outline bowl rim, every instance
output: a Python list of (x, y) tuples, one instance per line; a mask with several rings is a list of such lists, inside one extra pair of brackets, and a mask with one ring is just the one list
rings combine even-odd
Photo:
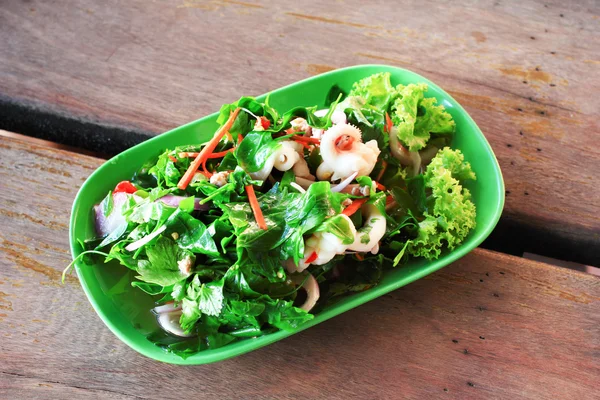
[[(420, 82), (424, 82), (438, 91), (445, 97), (453, 101), (453, 106), (478, 133), (488, 154), (491, 158), (490, 163), (494, 170), (495, 188), (499, 195), (493, 209), (493, 215), (487, 217), (488, 223), (480, 230), (475, 230), (469, 241), (439, 258), (426, 264), (413, 274), (387, 285), (378, 285), (364, 292), (357, 298), (340, 305), (334, 309), (327, 309), (316, 314), (315, 318), (292, 331), (280, 330), (261, 337), (259, 346), (233, 346), (248, 340), (240, 341), (220, 348), (199, 352), (185, 359), (156, 347), (162, 353), (150, 353), (145, 346), (140, 345), (137, 339), (133, 338), (117, 326), (92, 293), (90, 283), (83, 275), (81, 263), (77, 261), (74, 265), (79, 280), (88, 300), (100, 318), (113, 334), (130, 347), (146, 357), (159, 361), (173, 364), (188, 365), (205, 364), (225, 360), (257, 349), (304, 330), (419, 279), (446, 266), (462, 257), (480, 245), (489, 235), (498, 223), (504, 207), (505, 195), (503, 175), (496, 157), (486, 137), (470, 115), (454, 98), (439, 86), (423, 76), (405, 68), (381, 64), (360, 64), (330, 71), (301, 80), (276, 89), (256, 97), (260, 99), (270, 94), (286, 90), (324, 76), (361, 69), (380, 69), (380, 72), (394, 71), (411, 74)], [(106, 161), (89, 175), (81, 186), (72, 204), (69, 230), (70, 248), (73, 260), (81, 253), (75, 232), (78, 219), (78, 205), (84, 197), (91, 182), (96, 176), (102, 174), (103, 167), (132, 152), (138, 147), (160, 140), (176, 131), (195, 124), (202, 120), (213, 118), (220, 113), (215, 112), (152, 137), (118, 154)]]

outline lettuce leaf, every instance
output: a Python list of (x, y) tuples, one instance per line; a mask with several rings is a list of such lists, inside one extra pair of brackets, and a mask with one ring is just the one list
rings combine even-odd
[(429, 165), (425, 174), (425, 186), (431, 190), (428, 209), (423, 215), (425, 219), (419, 222), (419, 230), (416, 238), (412, 239), (407, 251), (414, 256), (420, 256), (430, 259), (438, 258), (444, 246), (453, 249), (460, 244), (475, 226), (476, 210), (469, 191), (461, 185), (461, 181), (476, 179), (469, 163), (464, 161), (464, 157), (460, 151), (446, 147), (439, 152)]
[(427, 84), (410, 84), (407, 86), (399, 85), (396, 89), (400, 96), (394, 101), (393, 108), (392, 121), (397, 131), (397, 135), (401, 142), (408, 147), (410, 151), (417, 151), (424, 147), (429, 137), (429, 132), (415, 131), (415, 125), (417, 121), (417, 115), (419, 103), (423, 100), (424, 93), (427, 89)]
[(455, 128), (455, 123), (442, 105), (436, 105), (437, 101), (435, 98), (424, 98), (424, 94), (427, 89), (427, 84), (410, 84), (406, 86), (400, 85), (396, 89), (399, 95), (395, 101), (393, 107), (392, 122), (396, 128), (398, 137), (403, 144), (411, 151), (418, 151), (424, 148), (431, 137), (431, 133), (444, 134), (450, 134), (454, 132)]
[(349, 96), (355, 96), (363, 98), (366, 105), (368, 105), (385, 112), (387, 109), (389, 104), (397, 95), (391, 83), (391, 75), (388, 71), (381, 73), (375, 74), (354, 83)]
[(420, 102), (419, 107), (423, 110), (424, 114), (418, 114), (415, 126), (415, 131), (417, 135), (426, 136), (428, 141), (431, 133), (443, 134), (454, 133), (455, 129), (455, 123), (449, 113), (445, 111), (444, 105), (436, 105), (438, 99), (432, 98), (425, 98)]

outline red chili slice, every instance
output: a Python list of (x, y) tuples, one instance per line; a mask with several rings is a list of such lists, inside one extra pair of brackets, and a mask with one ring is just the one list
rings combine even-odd
[(305, 263), (308, 264), (312, 263), (314, 261), (318, 258), (318, 254), (314, 251), (313, 252), (306, 260)]
[(260, 119), (261, 127), (262, 125), (263, 129), (268, 129), (270, 127), (271, 123), (266, 117), (262, 116), (258, 119)]
[(392, 121), (387, 112), (386, 111), (385, 118), (385, 124), (386, 132), (389, 133), (391, 132), (393, 125)]
[(130, 182), (128, 181), (123, 181), (119, 183), (118, 183), (113, 191), (113, 193), (117, 193), (122, 192), (132, 194), (139, 190)]

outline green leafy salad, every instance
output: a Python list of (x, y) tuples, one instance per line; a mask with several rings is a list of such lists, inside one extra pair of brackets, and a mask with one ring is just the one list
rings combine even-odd
[(347, 94), (335, 85), (328, 94), (326, 108), (298, 107), (282, 112), (249, 96), (222, 107), (217, 120), (220, 127), (209, 142), (167, 150), (141, 167), (131, 180), (118, 183), (94, 209), (97, 237), (83, 242), (82, 260), (92, 265), (92, 257), (102, 256), (105, 262), (116, 260), (137, 275), (131, 285), (155, 297), (157, 305), (152, 311), (162, 329), (148, 338), (166, 350), (185, 357), (205, 349), (216, 348), (241, 339), (261, 336), (281, 329), (292, 330), (312, 319), (326, 304), (347, 293), (366, 290), (378, 284), (385, 270), (401, 265), (410, 257), (438, 258), (444, 249), (455, 249), (475, 226), (476, 209), (463, 183), (476, 177), (460, 151), (450, 149), (456, 123), (435, 98), (425, 97), (427, 84), (391, 85), (390, 73), (380, 73), (356, 82)]

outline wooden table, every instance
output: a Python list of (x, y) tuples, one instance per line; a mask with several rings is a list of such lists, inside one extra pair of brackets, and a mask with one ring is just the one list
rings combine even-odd
[[(600, 153), (597, 146), (600, 111), (600, 23), (598, 2), (519, 1), (415, 1), (400, 5), (393, 2), (316, 2), (204, 1), (137, 1), (125, 2), (7, 2), (0, 11), (0, 128), (111, 155), (136, 142), (214, 111), (242, 94), (259, 94), (326, 70), (361, 63), (383, 63), (409, 68), (437, 82), (461, 102), (484, 131), (502, 166), (507, 189), (504, 217), (486, 247), (517, 255), (527, 251), (600, 266)], [(41, 398), (301, 398), (469, 398), (583, 399), (600, 398), (600, 278), (481, 248), (435, 274), (334, 319), (264, 349), (219, 364), (194, 367), (169, 366), (143, 358), (113, 336), (91, 309), (75, 277), (59, 285), (60, 272), (70, 260), (67, 234), (70, 205), (79, 186), (103, 160), (38, 143), (0, 135), (0, 399)]]

